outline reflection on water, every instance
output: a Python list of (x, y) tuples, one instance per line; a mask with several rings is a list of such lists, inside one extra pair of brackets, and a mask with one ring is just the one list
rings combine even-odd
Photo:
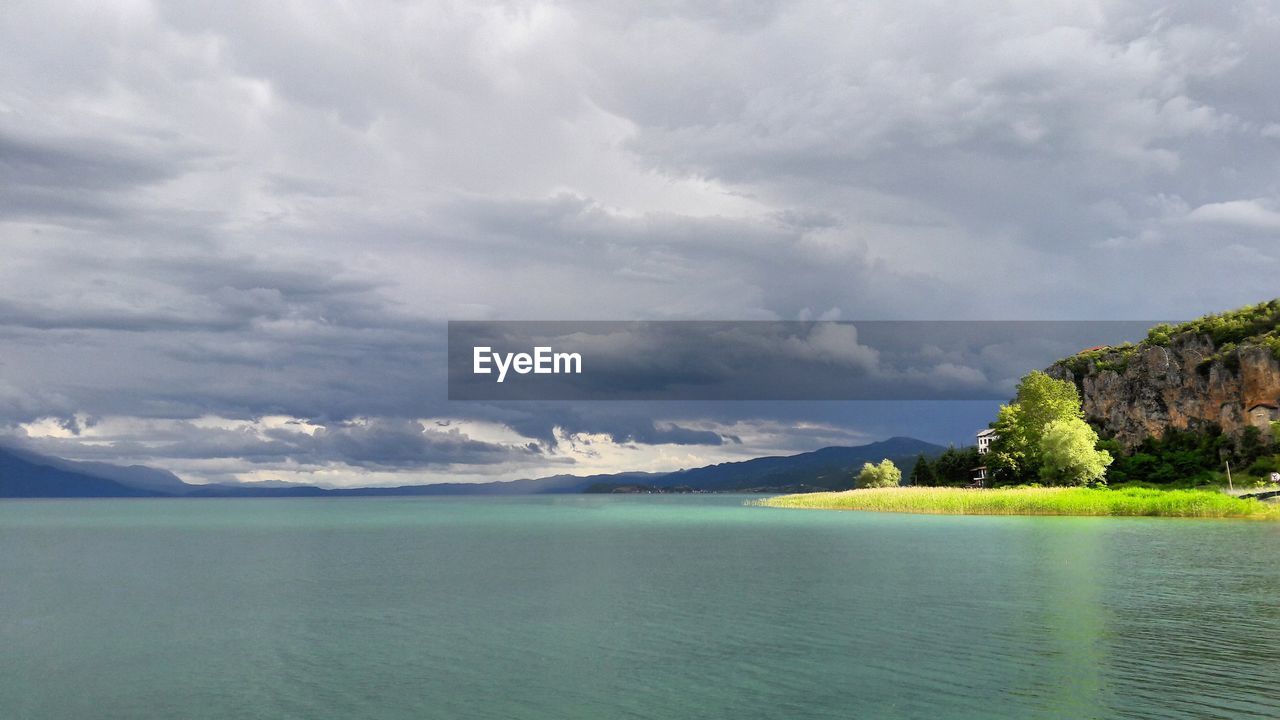
[(743, 506), (741, 498), (723, 496), (613, 497), (562, 496), (542, 498), (0, 502), (0, 717), (599, 718), (1269, 718), (1280, 717), (1280, 528), (1271, 523), (1140, 519), (945, 517), (782, 510)]

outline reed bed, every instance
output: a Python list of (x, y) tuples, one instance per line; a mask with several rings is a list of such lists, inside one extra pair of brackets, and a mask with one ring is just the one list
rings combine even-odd
[(1212, 490), (1170, 490), (1139, 488), (1108, 489), (1024, 487), (984, 489), (925, 487), (898, 487), (778, 496), (755, 502), (767, 507), (937, 514), (1108, 516), (1162, 516), (1171, 517), (1280, 519), (1280, 507), (1253, 499), (1240, 499)]

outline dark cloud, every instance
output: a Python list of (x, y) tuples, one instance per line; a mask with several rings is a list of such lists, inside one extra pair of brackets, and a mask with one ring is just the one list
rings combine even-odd
[(532, 444), (518, 448), (474, 440), (456, 430), (443, 431), (426, 428), (417, 421), (380, 419), (366, 422), (325, 427), (310, 438), (317, 450), (302, 456), (335, 460), (361, 467), (419, 468), (439, 465), (499, 463), (519, 459), (535, 458), (540, 454), (537, 446)]
[(177, 158), (143, 157), (127, 148), (113, 147), (93, 138), (60, 137), (39, 141), (10, 135), (0, 130), (0, 217), (13, 218), (121, 216), (131, 211), (123, 196), (127, 192), (162, 181), (182, 170), (171, 163)]
[[(824, 400), (967, 400), (1007, 398), (1029, 368), (1042, 368), (1085, 347), (1140, 341), (1157, 320), (1140, 321), (744, 321), (462, 321), (449, 323), (449, 398), (455, 400)], [(512, 367), (512, 356), (527, 355), (532, 367), (535, 348), (542, 348), (543, 373), (521, 373)], [(475, 372), (479, 362), (487, 372)]]

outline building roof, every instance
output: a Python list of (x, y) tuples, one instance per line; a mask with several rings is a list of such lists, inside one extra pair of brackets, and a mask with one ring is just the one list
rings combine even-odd
[(1094, 352), (1102, 350), (1106, 350), (1112, 347), (1108, 345), (1097, 345), (1082, 350), (1077, 354), (1085, 353)]
[(977, 437), (984, 437), (994, 435), (996, 434), (996, 430), (991, 428), (987, 428), (977, 433)]

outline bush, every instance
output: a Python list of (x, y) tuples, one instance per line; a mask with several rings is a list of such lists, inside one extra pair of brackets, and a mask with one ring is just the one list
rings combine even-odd
[(1175, 332), (1175, 328), (1171, 325), (1166, 323), (1162, 323), (1150, 329), (1146, 341), (1148, 344), (1160, 346), (1167, 346)]
[(895, 487), (901, 484), (902, 473), (891, 460), (885, 458), (877, 466), (870, 463), (865, 463), (856, 480), (857, 486), (861, 488), (872, 488)]
[(1256, 338), (1280, 355), (1280, 346), (1262, 340), (1261, 336), (1266, 335), (1280, 328), (1280, 298), (1270, 301), (1247, 306), (1225, 313), (1208, 315), (1193, 321), (1174, 326), (1163, 324), (1153, 328), (1148, 332), (1147, 343), (1154, 345), (1167, 345), (1174, 336), (1188, 333), (1206, 336), (1218, 347)]
[(1269, 477), (1270, 473), (1275, 472), (1280, 472), (1280, 455), (1270, 455), (1261, 457), (1252, 462), (1245, 470), (1246, 474), (1256, 477)]

